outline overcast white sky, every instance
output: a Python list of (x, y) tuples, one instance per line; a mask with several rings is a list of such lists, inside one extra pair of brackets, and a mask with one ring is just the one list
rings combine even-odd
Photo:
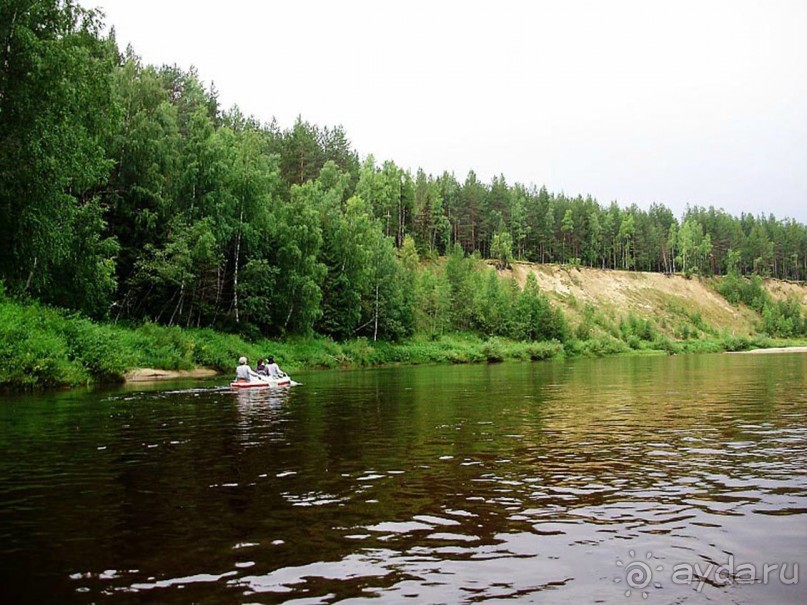
[(245, 113), (289, 127), (297, 115), (320, 125), (343, 125), (359, 153), (434, 173), (450, 170), (462, 181), (471, 168), (485, 181), (502, 172), (509, 182), (533, 183), (570, 194), (590, 194), (605, 204), (615, 199), (622, 205), (662, 202), (680, 215), (687, 203), (721, 207), (734, 214), (769, 212), (807, 222), (807, 0), (594, 1), (486, 2), (307, 0), (284, 1), (81, 0), (85, 6), (102, 8), (122, 47), (130, 42), (146, 63), (196, 66), (203, 80), (216, 83), (224, 107), (237, 103)]

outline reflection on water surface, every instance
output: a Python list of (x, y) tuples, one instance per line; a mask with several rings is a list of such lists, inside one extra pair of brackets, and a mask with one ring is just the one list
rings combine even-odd
[[(806, 582), (793, 583), (796, 562), (807, 570), (807, 355), (747, 356), (713, 355), (313, 373), (300, 377), (303, 387), (247, 392), (179, 384), (147, 391), (77, 392), (4, 398), (0, 403), (0, 524), (4, 592), (16, 602), (186, 602), (307, 603), (350, 601), (445, 603), (514, 599), (525, 602), (626, 602), (647, 596), (657, 602), (807, 602)], [(781, 578), (778, 569), (763, 583), (763, 564), (789, 564)], [(687, 583), (675, 571), (697, 570)]]

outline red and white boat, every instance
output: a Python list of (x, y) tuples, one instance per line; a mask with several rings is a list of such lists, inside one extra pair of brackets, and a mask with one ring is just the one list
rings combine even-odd
[(288, 375), (277, 379), (267, 377), (255, 378), (253, 380), (249, 380), (238, 379), (230, 384), (231, 388), (238, 389), (267, 388), (275, 387), (290, 386), (292, 382)]

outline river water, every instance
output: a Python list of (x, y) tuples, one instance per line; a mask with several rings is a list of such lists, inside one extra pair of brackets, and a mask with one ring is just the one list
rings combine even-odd
[(291, 602), (471, 603), (484, 601), (612, 603), (807, 603), (807, 563), (807, 355), (703, 355), (318, 372), (295, 376), (304, 385), (270, 392), (233, 393), (221, 386), (227, 381), (161, 384), (141, 390), (74, 391), (0, 398), (0, 597), (4, 603), (266, 603)]

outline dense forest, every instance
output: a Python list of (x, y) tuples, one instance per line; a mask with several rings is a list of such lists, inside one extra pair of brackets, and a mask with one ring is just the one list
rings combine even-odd
[(690, 207), (680, 219), (660, 203), (645, 210), (508, 182), (502, 175), (485, 184), (472, 172), (460, 180), (453, 174), (412, 173), (391, 162), (360, 156), (341, 127), (323, 127), (298, 119), (288, 130), (221, 107), (215, 87), (203, 84), (195, 70), (144, 65), (131, 48), (121, 53), (112, 34), (105, 36), (102, 17), (68, 0), (0, 0), (0, 276), (5, 293), (75, 310), (91, 317), (222, 329), (258, 336), (316, 332), (336, 338), (361, 337), (395, 339), (417, 332), (436, 334), (459, 328), (529, 339), (562, 338), (566, 327), (532, 281), (522, 290), (480, 269), (481, 259), (518, 260), (617, 269), (708, 275), (754, 275), (803, 280), (807, 274), (807, 227), (766, 214), (733, 216), (716, 208)]

